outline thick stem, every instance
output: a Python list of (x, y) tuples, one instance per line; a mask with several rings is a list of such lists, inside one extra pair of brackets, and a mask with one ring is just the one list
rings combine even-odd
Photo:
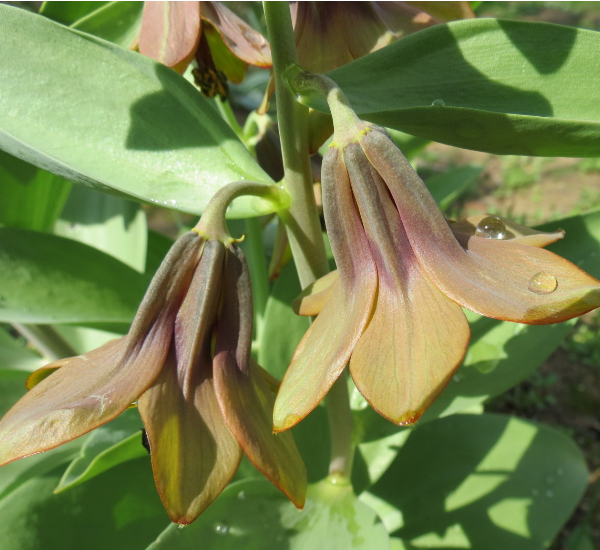
[[(296, 101), (293, 93), (287, 86), (284, 75), (287, 70), (297, 64), (297, 56), (289, 7), (287, 2), (268, 1), (263, 3), (273, 60), (273, 67), (276, 89), (278, 121), (284, 163), (285, 185), (292, 199), (291, 207), (282, 218), (287, 228), (289, 239), (301, 285), (303, 289), (329, 271), (314, 194), (308, 147), (308, 109)], [(332, 446), (330, 472), (349, 476), (353, 457), (352, 438), (353, 420), (344, 376), (331, 389), (327, 400)]]
[(286, 223), (291, 247), (302, 287), (304, 288), (329, 271), (314, 194), (307, 138), (308, 109), (297, 102), (291, 90), (285, 84), (284, 71), (298, 63), (288, 2), (264, 2), (265, 15), (273, 59), (273, 66), (276, 89), (277, 113), (284, 165), (285, 179), (285, 186), (291, 196), (292, 202), (290, 209), (282, 219)]
[(22, 335), (44, 356), (51, 361), (55, 361), (62, 358), (71, 357), (78, 355), (77, 351), (51, 326), (47, 325), (23, 324), (14, 323), (14, 328)]

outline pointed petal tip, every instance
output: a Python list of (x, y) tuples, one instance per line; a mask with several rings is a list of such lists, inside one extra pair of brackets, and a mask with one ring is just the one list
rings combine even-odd
[(409, 411), (400, 417), (394, 420), (393, 422), (399, 426), (409, 426), (414, 424), (420, 419), (424, 412), (424, 410), (420, 411)]
[(291, 428), (300, 422), (304, 418), (299, 415), (291, 413), (284, 418), (283, 422), (279, 422), (274, 418), (273, 433), (276, 434), (283, 432)]

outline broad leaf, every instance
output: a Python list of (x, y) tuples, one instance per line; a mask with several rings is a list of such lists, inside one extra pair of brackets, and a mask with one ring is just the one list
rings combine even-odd
[(145, 292), (148, 282), (146, 277), (115, 259), (82, 243), (49, 234), (6, 228), (0, 230), (0, 320), (7, 322), (38, 323), (110, 324), (126, 331)]
[(39, 13), (53, 20), (66, 25), (69, 25), (84, 17), (97, 9), (110, 2), (96, 1), (76, 1), (78, 2), (68, 1), (52, 0), (43, 2)]
[[(249, 180), (272, 183), (210, 103), (191, 84), (171, 70), (145, 57), (94, 37), (71, 30), (42, 17), (14, 8), (0, 5), (0, 32), (3, 37), (3, 62), (0, 68), (0, 93), (3, 107), (0, 111), (0, 147), (20, 158), (72, 180), (125, 194), (136, 199), (194, 213), (201, 213), (212, 195), (224, 185), (232, 181)], [(272, 212), (272, 206), (260, 199), (245, 196), (237, 201), (229, 213), (230, 217), (251, 216)]]
[(231, 484), (213, 504), (192, 524), (184, 529), (178, 529), (176, 525), (169, 526), (147, 550), (180, 550), (197, 549), (200, 540), (203, 547), (213, 550), (231, 550), (242, 547), (246, 550), (282, 549), (297, 550), (311, 550), (325, 548), (329, 550), (384, 550), (389, 547), (388, 537), (385, 530), (373, 511), (355, 497), (349, 484), (334, 484), (326, 480), (309, 487), (307, 503), (303, 511), (299, 511), (276, 489), (264, 479), (251, 479)]
[[(600, 47), (600, 36), (597, 32), (544, 23), (486, 19), (458, 21), (426, 29), (331, 72), (329, 76), (343, 88), (356, 112), (366, 120), (428, 139), (460, 147), (500, 154), (589, 157), (600, 156), (600, 106), (595, 92), (600, 85), (600, 74), (593, 70)], [(301, 100), (310, 107), (328, 113), (324, 98), (316, 93), (304, 95)]]
[(117, 1), (110, 2), (79, 19), (72, 24), (72, 28), (88, 33), (124, 47), (129, 48), (134, 43), (139, 32), (141, 22), (143, 6), (143, 2)]
[(25, 346), (25, 342), (19, 341), (11, 336), (6, 330), (0, 328), (0, 370), (13, 370), (30, 372), (44, 365), (45, 361), (41, 356)]
[(446, 211), (453, 201), (461, 195), (468, 187), (472, 185), (483, 170), (483, 166), (468, 165), (449, 170), (441, 174), (432, 177), (425, 181), (426, 185), (442, 211)]
[(572, 512), (587, 487), (588, 470), (581, 452), (570, 438), (549, 427), (506, 416), (486, 415), (456, 415), (417, 427), (412, 432), (393, 465), (363, 499), (380, 512), (389, 531), (410, 542), (409, 548), (467, 548), (493, 550), (540, 550), (548, 546)]
[(36, 167), (3, 151), (0, 151), (0, 225), (16, 227), (41, 231), (51, 231), (68, 197), (72, 186), (70, 182), (61, 177)]

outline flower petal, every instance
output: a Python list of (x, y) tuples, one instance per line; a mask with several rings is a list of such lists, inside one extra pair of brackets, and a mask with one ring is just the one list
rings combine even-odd
[(191, 232), (182, 236), (173, 246), (154, 277), (135, 318), (129, 336), (108, 343), (93, 351), (71, 359), (61, 368), (37, 385), (12, 407), (0, 422), (0, 465), (31, 454), (51, 449), (78, 437), (110, 421), (126, 409), (154, 382), (164, 363), (169, 348), (176, 313), (197, 261), (202, 240), (197, 234)]
[(477, 236), (486, 238), (486, 221), (491, 221), (493, 225), (500, 221), (499, 228), (503, 235), (497, 240), (508, 240), (531, 246), (544, 247), (564, 237), (564, 230), (558, 230), (551, 233), (541, 232), (519, 224), (506, 218), (499, 216), (487, 214), (481, 214), (454, 222), (450, 222), (450, 226), (454, 234), (462, 233), (468, 236)]
[(325, 156), (322, 168), (323, 201), (331, 246), (338, 265), (339, 281), (322, 311), (300, 342), (280, 387), (274, 410), (274, 428), (277, 432), (290, 428), (304, 418), (323, 398), (344, 369), (357, 342), (366, 327), (373, 307), (377, 285), (377, 275), (372, 256), (354, 201), (347, 172), (339, 149), (333, 146)]
[(405, 425), (415, 422), (445, 387), (463, 359), (470, 337), (469, 325), (461, 308), (442, 294), (424, 274), (413, 253), (396, 209), (381, 179), (368, 162), (359, 145), (350, 143), (345, 150), (344, 157), (352, 185), (377, 267), (379, 281), (376, 308), (367, 328), (355, 348), (350, 361), (350, 371), (357, 388), (375, 410), (396, 424)]
[(164, 368), (152, 387), (139, 398), (138, 407), (148, 435), (153, 469), (157, 487), (165, 508), (174, 522), (185, 524), (191, 523), (213, 502), (233, 477), (241, 460), (242, 452), (224, 420), (216, 398), (212, 376), (211, 341), (219, 303), (224, 255), (224, 246), (217, 241), (209, 240), (205, 244), (201, 259), (177, 316), (174, 341)]
[(331, 296), (339, 280), (339, 272), (335, 270), (316, 281), (303, 290), (301, 294), (293, 301), (292, 305), (296, 314), (303, 316), (315, 316), (319, 314)]
[(235, 56), (249, 64), (269, 69), (272, 65), (272, 61), (269, 43), (262, 34), (255, 30), (239, 17), (220, 2), (202, 2), (201, 17), (213, 25), (220, 33), (224, 43)]
[(225, 273), (226, 290), (217, 327), (217, 335), (213, 367), (216, 393), (224, 417), (229, 427), (251, 462), (299, 508), (304, 505), (307, 481), (305, 468), (291, 433), (277, 435), (272, 432), (272, 416), (274, 397), (264, 376), (250, 358), (250, 341), (246, 341), (245, 334), (252, 334), (252, 300), (249, 274), (243, 255), (239, 249), (227, 253)]
[(140, 53), (158, 61), (182, 74), (193, 57), (200, 38), (200, 2), (193, 2), (157, 1), (153, 2), (145, 2), (138, 46)]
[(464, 307), (480, 314), (499, 319), (530, 324), (546, 324), (560, 322), (582, 314), (600, 305), (600, 282), (562, 258), (546, 250), (513, 242), (472, 237), (458, 242), (424, 184), (395, 145), (379, 132), (371, 131), (364, 136), (360, 143), (367, 156), (388, 187), (395, 202), (412, 248), (421, 266), (435, 285), (452, 300)]

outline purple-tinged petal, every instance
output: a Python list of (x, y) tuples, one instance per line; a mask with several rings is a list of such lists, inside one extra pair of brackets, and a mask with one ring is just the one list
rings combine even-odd
[(164, 506), (174, 522), (185, 524), (191, 523), (214, 501), (235, 474), (242, 455), (241, 449), (224, 421), (215, 394), (212, 376), (211, 341), (219, 304), (225, 247), (217, 241), (210, 240), (205, 243), (201, 259), (177, 316), (174, 337), (166, 364), (154, 385), (139, 398), (138, 407), (148, 435), (155, 481)]
[(200, 2), (185, 1), (181, 2), (167, 1), (144, 2), (144, 8), (138, 46), (140, 53), (158, 61), (182, 74), (194, 56), (200, 37)]
[(217, 334), (213, 367), (216, 395), (227, 424), (251, 462), (300, 509), (304, 505), (307, 481), (305, 468), (291, 433), (274, 434), (272, 428), (272, 416), (274, 397), (265, 378), (250, 357), (253, 315), (250, 279), (245, 260), (241, 251), (236, 248), (227, 252), (224, 282), (226, 289), (217, 325)]
[(333, 146), (325, 156), (322, 168), (322, 179), (324, 211), (332, 249), (337, 262), (339, 274), (339, 282), (320, 314), (300, 342), (280, 387), (274, 410), (274, 430), (279, 432), (292, 427), (312, 411), (324, 397), (344, 369), (358, 340), (366, 327), (373, 308), (377, 286), (377, 275), (372, 256), (354, 201), (347, 172), (339, 149)]
[(454, 222), (450, 222), (450, 226), (455, 236), (460, 233), (466, 236), (476, 236), (484, 238), (500, 240), (506, 240), (531, 246), (544, 247), (564, 237), (564, 231), (560, 229), (554, 232), (541, 232), (519, 224), (506, 218), (499, 216), (487, 214), (481, 214)]
[(448, 297), (462, 306), (483, 315), (499, 319), (530, 324), (544, 324), (560, 322), (582, 314), (600, 305), (600, 282), (562, 258), (546, 250), (513, 242), (472, 237), (458, 241), (423, 183), (406, 159), (393, 143), (379, 132), (371, 131), (362, 138), (360, 143), (367, 156), (388, 187), (395, 202), (412, 248), (421, 266), (435, 285)]
[(307, 287), (292, 303), (293, 308), (296, 314), (303, 316), (315, 316), (319, 314), (331, 296), (336, 287), (339, 283), (339, 272), (335, 270), (322, 277)]
[(470, 337), (469, 325), (461, 308), (442, 294), (429, 280), (415, 258), (394, 204), (382, 180), (373, 169), (358, 144), (349, 144), (344, 150), (344, 157), (356, 199), (377, 267), (379, 283), (375, 310), (367, 328), (354, 349), (350, 363), (350, 371), (357, 388), (375, 410), (396, 424), (405, 425), (415, 422), (445, 387), (464, 357)]
[(31, 454), (51, 449), (78, 437), (110, 421), (130, 406), (156, 379), (165, 361), (172, 336), (176, 314), (197, 262), (203, 240), (196, 234), (191, 232), (182, 236), (172, 247), (153, 279), (135, 318), (129, 336), (108, 343), (93, 351), (71, 359), (61, 368), (34, 387), (0, 420), (0, 465)]

